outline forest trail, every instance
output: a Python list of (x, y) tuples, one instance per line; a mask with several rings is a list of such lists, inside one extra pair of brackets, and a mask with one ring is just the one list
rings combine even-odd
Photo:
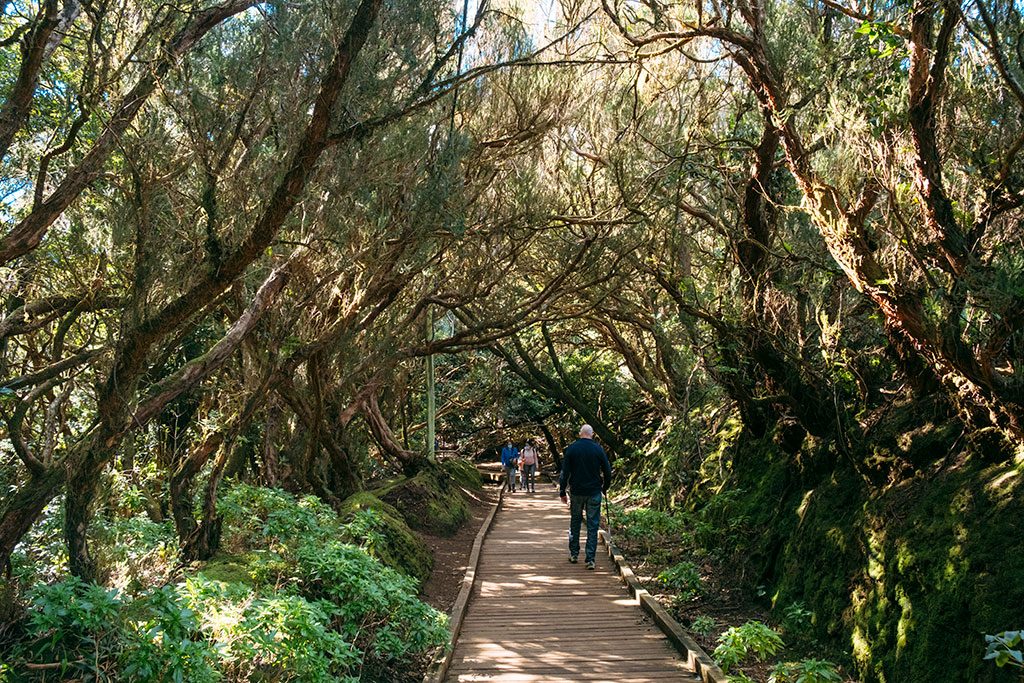
[(636, 683), (674, 681), (700, 681), (660, 630), (650, 621), (623, 587), (607, 554), (598, 549), (596, 571), (586, 570), (581, 552), (579, 564), (567, 563), (568, 510), (550, 483), (538, 484), (537, 494), (507, 494), (482, 547), (477, 579), (454, 651), (446, 682), (490, 681), (523, 683), (534, 681), (596, 681)]

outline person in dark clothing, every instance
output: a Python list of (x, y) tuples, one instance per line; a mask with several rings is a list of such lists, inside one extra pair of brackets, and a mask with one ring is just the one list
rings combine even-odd
[[(583, 425), (579, 434), (580, 438), (566, 448), (559, 480), (559, 494), (562, 502), (570, 505), (569, 563), (578, 562), (580, 529), (584, 510), (587, 518), (587, 536), (585, 550), (586, 567), (591, 570), (595, 568), (597, 542), (602, 494), (607, 492), (611, 477), (610, 465), (603, 448), (593, 440), (594, 430), (590, 425)], [(567, 500), (566, 492), (567, 486), (570, 494)]]
[(511, 493), (515, 493), (517, 463), (519, 456), (519, 451), (512, 443), (510, 438), (501, 453), (501, 464), (505, 470), (506, 480), (506, 489)]

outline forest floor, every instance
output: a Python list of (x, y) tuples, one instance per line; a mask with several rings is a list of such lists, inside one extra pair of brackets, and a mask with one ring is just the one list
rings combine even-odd
[(433, 567), (430, 575), (421, 590), (420, 599), (444, 613), (450, 613), (460, 591), (475, 538), (487, 515), (497, 502), (500, 488), (496, 485), (485, 485), (480, 491), (463, 490), (472, 517), (454, 535), (445, 537), (418, 532), (418, 536), (427, 545), (434, 557)]

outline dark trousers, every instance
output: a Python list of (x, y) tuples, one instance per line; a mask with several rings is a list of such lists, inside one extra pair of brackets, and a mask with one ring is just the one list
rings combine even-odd
[(581, 524), (584, 512), (586, 513), (586, 520), (587, 536), (585, 548), (585, 561), (590, 562), (596, 561), (596, 552), (600, 519), (601, 493), (589, 495), (570, 495), (570, 528), (569, 547), (570, 555), (574, 557), (578, 556), (580, 548), (580, 534)]
[(531, 491), (535, 490), (535, 476), (536, 464), (525, 464), (523, 467), (522, 489)]

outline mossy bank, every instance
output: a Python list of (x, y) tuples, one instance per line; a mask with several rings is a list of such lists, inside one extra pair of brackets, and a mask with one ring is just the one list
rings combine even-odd
[(1024, 627), (1024, 466), (1007, 453), (1001, 440), (965, 435), (957, 423), (929, 422), (914, 406), (904, 406), (878, 424), (868, 444), (854, 452), (838, 452), (835, 446), (808, 437), (788, 452), (780, 429), (758, 440), (745, 433), (729, 435), (733, 472), (727, 487), (739, 491), (730, 496), (725, 514), (745, 521), (740, 552), (778, 612), (797, 601), (815, 613), (811, 635), (835, 648), (830, 654), (852, 666), (865, 683), (990, 682), (1019, 680), (1019, 674), (984, 660), (984, 634)]

